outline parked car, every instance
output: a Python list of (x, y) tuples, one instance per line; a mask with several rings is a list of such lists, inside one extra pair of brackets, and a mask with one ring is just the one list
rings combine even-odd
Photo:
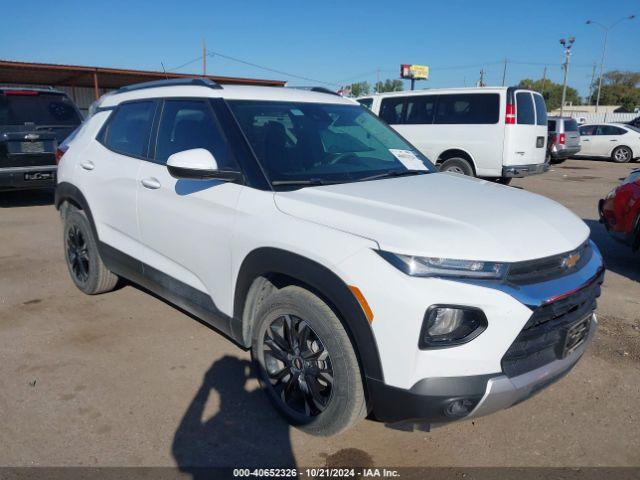
[(449, 173), (441, 173), (418, 151), (366, 108), (333, 94), (276, 87), (222, 86), (200, 79), (179, 79), (130, 86), (104, 98), (61, 157), (55, 204), (64, 220), (64, 254), (73, 283), (87, 295), (112, 291), (120, 277), (127, 278), (202, 319), (251, 352), (261, 382), (273, 404), (288, 421), (313, 434), (328, 435), (343, 431), (369, 414), (381, 422), (420, 421), (440, 423), (484, 415), (518, 403), (566, 374), (583, 354), (596, 329), (595, 305), (604, 273), (602, 256), (589, 238), (589, 228), (569, 210), (545, 197)]
[(62, 92), (51, 89), (24, 87), (0, 87), (0, 191), (5, 190), (51, 188), (55, 186), (56, 164), (56, 148), (81, 122), (81, 114), (71, 99)]
[(433, 89), (418, 91), (385, 93), (357, 99), (360, 103), (368, 107), (407, 139), (438, 166), (441, 171), (448, 171), (474, 176), (496, 179), (506, 183), (512, 178), (545, 172), (549, 169), (546, 162), (547, 114), (544, 99), (536, 92), (515, 87), (485, 87), (479, 88)]
[(640, 168), (632, 171), (620, 185), (614, 189), (603, 199), (599, 201), (598, 209), (600, 216), (600, 220), (612, 237), (630, 246), (636, 252), (640, 247)]
[(548, 150), (551, 163), (561, 163), (568, 158), (578, 153), (581, 148), (579, 131), (577, 122), (573, 118), (567, 117), (548, 117)]
[(628, 122), (625, 123), (628, 125), (630, 125), (637, 128), (640, 128), (640, 116), (639, 116)]
[(613, 124), (587, 124), (579, 126), (579, 130), (581, 141), (581, 150), (579, 156), (608, 158), (617, 163), (626, 163), (639, 156), (640, 156), (640, 130), (628, 125), (611, 123)]

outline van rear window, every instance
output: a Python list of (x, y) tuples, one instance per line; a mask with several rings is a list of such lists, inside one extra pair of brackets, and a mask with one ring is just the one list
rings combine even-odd
[(437, 103), (436, 112), (434, 120), (434, 124), (498, 124), (499, 118), (500, 98), (499, 94), (487, 93), (479, 93), (477, 94), (446, 94), (437, 96)]
[(537, 94), (533, 94), (534, 101), (536, 110), (536, 125), (547, 125), (547, 114), (545, 100), (541, 95)]
[(36, 125), (65, 126), (72, 126), (80, 124), (81, 120), (78, 113), (69, 97), (63, 94), (28, 90), (17, 90), (15, 91), (7, 91), (0, 95), (0, 124), (7, 125), (22, 125), (26, 123), (32, 123)]
[(517, 119), (517, 124), (535, 125), (535, 113), (533, 101), (531, 93), (527, 92), (518, 92), (516, 95)]

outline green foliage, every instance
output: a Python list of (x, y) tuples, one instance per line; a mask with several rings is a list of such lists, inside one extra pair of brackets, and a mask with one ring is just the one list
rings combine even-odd
[(384, 82), (380, 81), (375, 83), (375, 91), (379, 93), (399, 91), (403, 91), (404, 87), (404, 83), (400, 80), (386, 79)]
[[(530, 79), (524, 79), (519, 82), (518, 87), (525, 88), (540, 92), (545, 100), (548, 112), (561, 107), (563, 85), (555, 83), (547, 79), (543, 81), (543, 79), (536, 80)], [(574, 105), (580, 105), (581, 101), (577, 90), (571, 87), (567, 86), (566, 97), (565, 101), (570, 102)]]
[(351, 92), (353, 96), (358, 97), (362, 96), (363, 95), (368, 95), (370, 92), (370, 86), (368, 82), (364, 81), (365, 82), (359, 82), (351, 84)]
[[(600, 99), (600, 105), (619, 105), (625, 110), (631, 112), (636, 108), (640, 106), (640, 72), (621, 71), (615, 70), (603, 74), (603, 84)], [(595, 90), (597, 94), (597, 84)]]

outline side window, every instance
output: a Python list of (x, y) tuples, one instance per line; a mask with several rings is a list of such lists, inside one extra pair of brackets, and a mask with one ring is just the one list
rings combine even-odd
[(406, 100), (403, 97), (399, 98), (386, 98), (382, 100), (380, 110), (380, 117), (386, 122), (391, 125), (398, 124), (402, 123), (402, 119), (404, 100)]
[(236, 167), (236, 163), (232, 160), (228, 143), (216, 118), (209, 103), (204, 100), (165, 100), (158, 131), (155, 159), (155, 163), (164, 164), (172, 154), (191, 149), (202, 148), (210, 151), (221, 169)]
[(544, 126), (547, 122), (547, 116), (546, 105), (544, 99), (541, 95), (537, 94), (533, 94), (534, 101), (536, 110), (536, 124)]
[(592, 136), (596, 134), (597, 126), (595, 125), (585, 125), (587, 126), (583, 126), (579, 127), (579, 132), (581, 136)]
[(365, 98), (361, 99), (358, 99), (357, 102), (361, 104), (363, 106), (369, 109), (371, 109), (373, 103), (373, 99), (371, 98)]
[(517, 124), (535, 125), (535, 115), (534, 106), (531, 93), (527, 92), (517, 92), (516, 95), (517, 119)]
[(599, 125), (597, 135), (621, 135), (626, 133), (627, 132), (623, 129), (612, 125)]
[(405, 124), (432, 124), (435, 110), (436, 96), (413, 96), (407, 98)]
[(155, 102), (151, 101), (141, 101), (123, 104), (118, 107), (108, 125), (106, 131), (105, 146), (115, 152), (134, 157), (143, 157), (147, 155), (147, 151), (155, 107)]
[(499, 117), (499, 109), (500, 99), (499, 94), (483, 93), (476, 94), (453, 94), (439, 95), (438, 98), (434, 123), (439, 124), (494, 124), (498, 123)]

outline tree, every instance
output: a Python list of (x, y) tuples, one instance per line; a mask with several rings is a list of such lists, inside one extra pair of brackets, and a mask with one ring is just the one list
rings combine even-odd
[(379, 93), (386, 92), (403, 91), (404, 85), (402, 81), (398, 80), (386, 79), (384, 82), (380, 81), (375, 83), (375, 91)]
[(368, 82), (364, 81), (365, 82), (359, 82), (351, 84), (351, 94), (356, 97), (360, 97), (360, 96), (369, 94), (370, 92), (370, 86)]
[[(519, 82), (519, 87), (533, 90), (541, 93), (546, 102), (547, 110), (551, 111), (561, 107), (563, 85), (561, 84), (555, 83), (547, 79), (543, 80), (524, 79)], [(577, 90), (571, 87), (567, 86), (566, 97), (565, 102), (571, 103), (573, 105), (580, 105), (581, 103), (579, 95)]]
[(631, 112), (636, 108), (640, 106), (640, 72), (622, 71), (615, 70), (603, 74), (603, 81), (602, 90), (600, 96), (600, 105), (619, 105), (625, 110)]
[(607, 72), (603, 76), (603, 83), (606, 85), (623, 85), (632, 88), (636, 88), (640, 86), (640, 72), (623, 71), (616, 70)]

